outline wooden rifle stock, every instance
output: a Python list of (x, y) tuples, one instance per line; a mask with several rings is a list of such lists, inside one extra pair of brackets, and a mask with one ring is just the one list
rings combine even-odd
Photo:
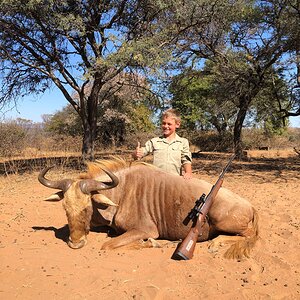
[(223, 183), (223, 178), (228, 168), (231, 164), (235, 156), (234, 154), (230, 159), (226, 166), (221, 173), (217, 181), (207, 196), (204, 194), (197, 200), (195, 206), (191, 211), (187, 217), (189, 219), (193, 219), (193, 224), (189, 232), (185, 238), (178, 246), (172, 256), (172, 259), (179, 260), (187, 260), (192, 259), (194, 251), (198, 238), (201, 233), (201, 229), (205, 221), (208, 212), (213, 202), (213, 201), (217, 194)]

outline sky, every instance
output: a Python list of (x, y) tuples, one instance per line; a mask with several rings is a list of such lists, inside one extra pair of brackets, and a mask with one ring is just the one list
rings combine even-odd
[[(65, 107), (68, 103), (62, 95), (59, 90), (54, 90), (50, 91), (46, 91), (42, 96), (31, 96), (25, 97), (17, 102), (17, 107), (13, 108), (6, 107), (1, 109), (0, 116), (0, 122), (4, 120), (10, 120), (20, 118), (30, 120), (35, 123), (42, 122), (42, 115), (49, 114), (53, 114), (58, 111)], [(290, 118), (291, 127), (296, 127), (300, 128), (300, 116)]]
[(1, 109), (0, 117), (0, 121), (4, 119), (8, 120), (20, 118), (30, 120), (36, 123), (43, 122), (42, 115), (49, 114), (53, 114), (58, 111), (65, 107), (68, 103), (63, 96), (61, 92), (57, 90), (47, 91), (42, 95), (38, 96), (27, 96), (22, 99), (18, 100), (16, 107), (6, 107)]

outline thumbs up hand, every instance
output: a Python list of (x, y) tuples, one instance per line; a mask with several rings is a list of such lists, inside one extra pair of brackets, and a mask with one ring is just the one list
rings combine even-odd
[(138, 142), (137, 145), (135, 152), (133, 154), (134, 158), (139, 160), (140, 159), (143, 157), (143, 151), (141, 147), (140, 146), (140, 142)]

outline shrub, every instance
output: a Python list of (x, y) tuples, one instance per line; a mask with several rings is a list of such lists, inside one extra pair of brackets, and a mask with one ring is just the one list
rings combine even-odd
[(11, 122), (4, 123), (0, 123), (0, 156), (3, 157), (9, 157), (17, 155), (24, 149), (24, 145), (26, 140), (26, 132), (22, 127), (18, 125), (16, 121), (9, 121)]

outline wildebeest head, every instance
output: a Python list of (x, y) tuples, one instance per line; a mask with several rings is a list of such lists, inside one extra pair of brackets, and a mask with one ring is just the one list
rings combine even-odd
[(39, 182), (48, 188), (59, 189), (59, 192), (49, 197), (48, 200), (63, 200), (63, 206), (66, 212), (70, 232), (70, 236), (68, 242), (69, 247), (76, 249), (82, 248), (87, 242), (87, 235), (90, 229), (90, 222), (93, 211), (92, 202), (92, 198), (98, 202), (107, 205), (116, 205), (103, 195), (99, 193), (99, 191), (113, 188), (117, 186), (119, 182), (118, 178), (111, 172), (105, 169), (101, 169), (110, 177), (111, 182), (104, 182), (92, 179), (80, 179), (82, 180), (65, 179), (57, 181), (50, 180), (45, 178), (46, 173), (54, 166), (42, 169), (38, 177)]

